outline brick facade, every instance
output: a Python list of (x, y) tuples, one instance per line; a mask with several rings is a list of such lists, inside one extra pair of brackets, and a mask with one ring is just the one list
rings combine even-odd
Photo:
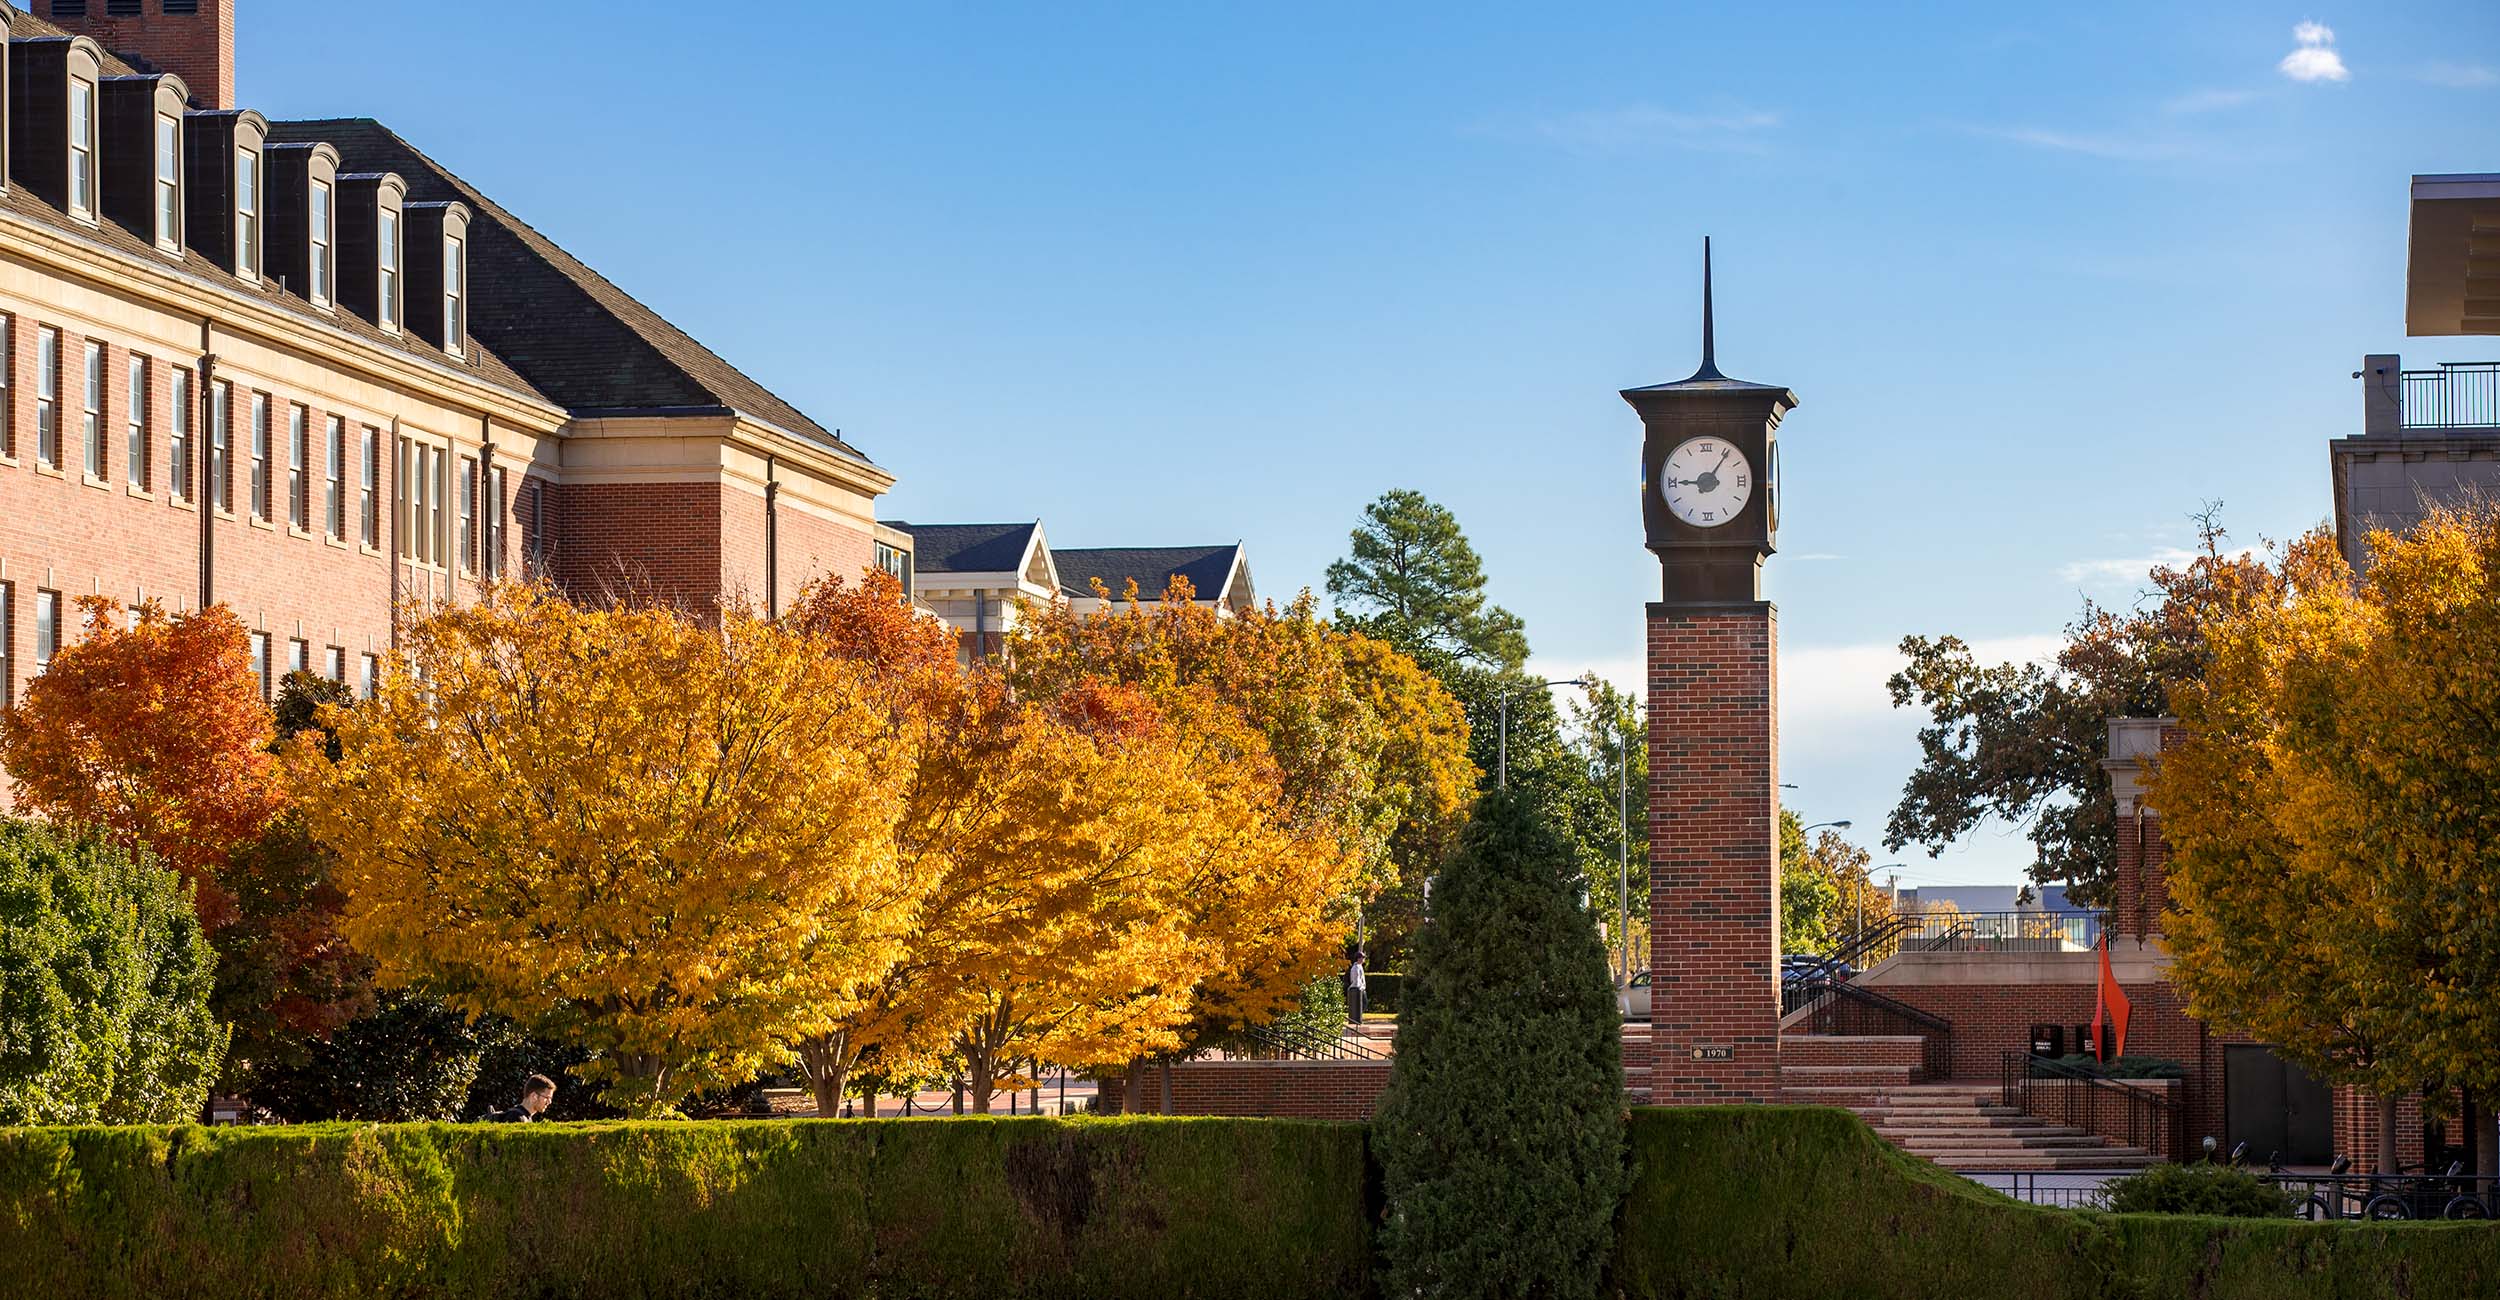
[(1651, 855), (1652, 1099), (1663, 1104), (1775, 1100), (1779, 1086), (1778, 894), (1776, 785), (1775, 610), (1765, 602), (1715, 607), (1653, 604), (1648, 617), (1649, 818)]
[[(1371, 1118), (1389, 1078), (1388, 1061), (1230, 1061), (1186, 1061), (1171, 1066), (1172, 1115), (1231, 1116), (1362, 1121)], [(1162, 1114), (1161, 1070), (1150, 1066), (1125, 1078), (1104, 1081), (1094, 1110), (1104, 1114)]]
[(70, 32), (91, 36), (109, 52), (135, 56), (182, 79), (196, 107), (222, 110), (235, 106), (234, 52), (235, 42), (233, 0), (196, 0), (196, 13), (165, 13), (162, 0), (140, 0), (141, 13), (130, 16), (112, 16), (107, 0), (86, 0), (77, 13), (49, 0), (26, 0), (26, 5)]

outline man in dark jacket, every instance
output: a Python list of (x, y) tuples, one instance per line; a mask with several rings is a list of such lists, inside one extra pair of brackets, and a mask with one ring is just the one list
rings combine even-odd
[(535, 1121), (550, 1105), (556, 1090), (556, 1084), (544, 1074), (534, 1074), (526, 1081), (519, 1104), (508, 1110), (490, 1113), (489, 1120), (496, 1122), (526, 1123)]

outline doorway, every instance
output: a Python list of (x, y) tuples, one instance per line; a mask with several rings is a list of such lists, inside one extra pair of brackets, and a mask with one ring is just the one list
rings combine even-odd
[(2333, 1157), (2332, 1100), (2330, 1089), (2303, 1069), (2262, 1045), (2226, 1045), (2224, 1062), (2225, 1108), (2225, 1144), (2228, 1149), (2246, 1142), (2252, 1162), (2278, 1156), (2287, 1165), (2325, 1165)]

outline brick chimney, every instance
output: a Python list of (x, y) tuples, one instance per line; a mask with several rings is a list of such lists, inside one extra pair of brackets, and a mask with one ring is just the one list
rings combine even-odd
[(217, 110), (235, 107), (233, 0), (27, 0), (30, 8), (68, 32), (90, 36), (111, 53), (142, 69), (176, 74), (190, 90), (194, 107)]

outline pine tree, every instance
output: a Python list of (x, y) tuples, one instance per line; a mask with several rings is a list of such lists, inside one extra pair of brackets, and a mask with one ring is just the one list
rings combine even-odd
[(1605, 952), (1577, 901), (1579, 889), (1570, 844), (1516, 794), (1489, 793), (1433, 889), (1431, 919), (1419, 939), (1401, 1012), (1395, 1065), (1373, 1129), (1387, 1203), (1382, 1240), (1387, 1296), (1586, 1298), (1597, 1295), (1626, 1178), (1620, 1028)]
[(1349, 556), (1330, 564), (1325, 588), (1341, 614), (1355, 615), (1351, 622), (1432, 667), (1437, 657), (1450, 656), (1505, 672), (1517, 672), (1529, 657), (1522, 621), (1508, 610), (1489, 604), (1482, 564), (1451, 511), (1413, 490), (1392, 490), (1365, 508), (1365, 523), (1351, 534)]

